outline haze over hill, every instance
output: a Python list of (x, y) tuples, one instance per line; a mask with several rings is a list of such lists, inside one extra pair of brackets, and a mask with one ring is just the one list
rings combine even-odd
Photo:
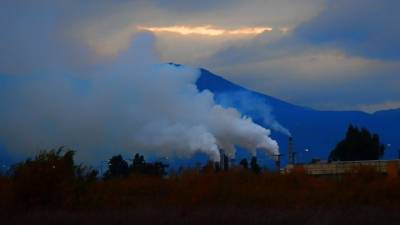
[[(397, 157), (397, 149), (400, 149), (400, 140), (398, 130), (400, 126), (400, 109), (380, 111), (371, 114), (359, 111), (322, 111), (295, 105), (264, 94), (247, 89), (229, 81), (205, 69), (201, 69), (201, 75), (196, 83), (198, 88), (201, 90), (207, 89), (214, 93), (216, 101), (223, 106), (230, 106), (253, 118), (256, 123), (265, 126), (262, 115), (266, 109), (271, 111), (276, 120), (290, 131), (294, 139), (295, 150), (297, 153), (297, 160), (302, 161), (309, 161), (313, 158), (317, 158), (326, 159), (338, 141), (344, 137), (347, 128), (350, 123), (361, 127), (365, 127), (378, 134), (383, 142), (387, 145), (384, 158), (392, 158)], [(281, 132), (273, 132), (271, 136), (278, 141), (284, 159), (286, 159), (287, 140), (287, 136)], [(245, 102), (253, 105), (248, 106), (244, 105)], [(261, 108), (265, 110), (256, 110)]]
[[(297, 161), (302, 162), (307, 162), (314, 158), (326, 159), (338, 141), (342, 139), (349, 124), (367, 128), (381, 137), (382, 142), (386, 144), (387, 149), (385, 154), (385, 158), (396, 158), (398, 154), (396, 150), (400, 148), (400, 142), (397, 130), (400, 126), (400, 109), (380, 111), (370, 114), (359, 111), (322, 111), (289, 103), (273, 97), (247, 89), (229, 81), (204, 69), (199, 69), (200, 73), (196, 83), (197, 88), (201, 91), (208, 90), (213, 93), (216, 103), (226, 107), (231, 107), (236, 109), (244, 115), (252, 118), (254, 122), (266, 128), (271, 128), (272, 132), (271, 137), (278, 142), (284, 163), (287, 157), (287, 146), (288, 136), (292, 135), (294, 139), (294, 147), (297, 154)], [(0, 163), (8, 164), (13, 159), (12, 155), (6, 153), (5, 147), (0, 144), (0, 153), (2, 160)], [(174, 164), (179, 163), (186, 162), (177, 160)], [(178, 67), (181, 65), (170, 63)], [(243, 156), (239, 155), (238, 159)]]

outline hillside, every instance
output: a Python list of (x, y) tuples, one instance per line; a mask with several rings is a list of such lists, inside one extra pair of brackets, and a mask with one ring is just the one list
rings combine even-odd
[[(400, 142), (399, 133), (395, 131), (400, 127), (400, 109), (394, 110), (381, 111), (371, 114), (358, 111), (321, 111), (295, 105), (264, 94), (249, 90), (222, 78), (205, 69), (201, 69), (201, 74), (196, 84), (199, 90), (207, 89), (214, 93), (216, 101), (223, 105), (234, 107), (243, 113), (252, 117), (258, 124), (266, 126), (263, 123), (262, 116), (256, 111), (249, 111), (247, 108), (243, 109), (243, 96), (245, 96), (245, 101), (255, 102), (254, 108), (270, 108), (275, 118), (284, 126), (289, 129), (294, 139), (295, 149), (299, 161), (308, 161), (312, 158), (317, 158), (326, 159), (330, 151), (335, 145), (344, 135), (347, 128), (350, 123), (358, 126), (365, 127), (380, 135), (382, 142), (390, 145), (385, 154), (385, 158), (397, 157), (397, 149), (400, 149)], [(273, 132), (273, 137), (277, 139), (281, 147), (281, 152), (286, 159), (287, 136), (277, 132)], [(311, 150), (306, 153), (305, 149)], [(258, 104), (264, 104), (262, 107)]]
[[(398, 130), (400, 127), (400, 109), (380, 111), (370, 114), (358, 111), (322, 111), (289, 103), (274, 97), (247, 89), (229, 81), (202, 68), (201, 72), (196, 84), (200, 91), (207, 89), (214, 93), (216, 101), (223, 106), (236, 108), (243, 114), (251, 117), (257, 123), (265, 127), (271, 127), (272, 116), (284, 127), (288, 129), (294, 138), (294, 147), (297, 154), (297, 162), (307, 162), (314, 158), (326, 159), (330, 152), (338, 141), (342, 139), (350, 122), (357, 126), (369, 128), (372, 132), (379, 134), (383, 143), (390, 144), (385, 154), (385, 158), (393, 158), (398, 157), (397, 149), (400, 149), (400, 136)], [(18, 160), (22, 156), (17, 155), (13, 155), (11, 150), (7, 151), (4, 143), (0, 143), (0, 165), (7, 165)], [(288, 137), (282, 132), (272, 131), (272, 137), (278, 141), (285, 164)], [(195, 165), (199, 158), (206, 162), (207, 158), (203, 155), (196, 155), (193, 160), (177, 159), (170, 164), (183, 165)], [(239, 151), (239, 161), (246, 153), (243, 151)], [(9, 83), (4, 77), (0, 85), (6, 85)], [(266, 158), (261, 157), (260, 160), (264, 162)], [(271, 164), (270, 159), (266, 161)], [(305, 149), (310, 149), (306, 153)], [(170, 63), (176, 66), (180, 65)]]

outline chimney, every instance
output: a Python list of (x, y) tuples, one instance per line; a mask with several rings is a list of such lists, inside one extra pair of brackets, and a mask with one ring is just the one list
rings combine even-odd
[(279, 172), (280, 172), (281, 166), (281, 154), (276, 154), (278, 155), (273, 155), (276, 160), (275, 163), (276, 167), (278, 171)]
[(293, 151), (293, 138), (291, 137), (289, 137), (288, 142), (288, 164), (294, 164), (295, 162), (295, 158), (294, 160), (295, 153)]
[(221, 171), (227, 171), (229, 168), (229, 158), (225, 153), (223, 149), (218, 150), (220, 151), (220, 159), (219, 166)]
[(230, 161), (228, 156), (224, 154), (223, 156), (224, 158), (224, 163), (223, 168), (224, 166), (224, 171), (228, 171), (229, 169), (229, 167)]

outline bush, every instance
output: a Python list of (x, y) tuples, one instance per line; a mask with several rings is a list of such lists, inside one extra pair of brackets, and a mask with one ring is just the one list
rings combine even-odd
[[(0, 203), (1, 209), (12, 209), (12, 206), (23, 206), (29, 209), (42, 208), (57, 208), (110, 209), (152, 207), (182, 207), (186, 208), (209, 207), (221, 207), (228, 206), (244, 208), (257, 208), (292, 209), (314, 207), (339, 207), (357, 205), (380, 207), (400, 208), (400, 178), (396, 176), (386, 176), (369, 167), (361, 167), (346, 175), (327, 177), (317, 177), (306, 174), (304, 168), (300, 167), (288, 174), (282, 174), (266, 171), (257, 175), (250, 169), (245, 169), (241, 166), (233, 167), (227, 171), (216, 172), (214, 165), (210, 163), (200, 170), (190, 169), (183, 170), (179, 175), (171, 175), (167, 178), (162, 176), (158, 173), (142, 172), (147, 170), (146, 163), (142, 160), (131, 167), (132, 173), (113, 179), (96, 179), (96, 172), (80, 165), (76, 166), (73, 160), (74, 151), (61, 149), (40, 152), (34, 159), (27, 160), (15, 166), (10, 177), (0, 177)], [(157, 169), (152, 169), (148, 171), (160, 171)]]
[(348, 128), (345, 139), (341, 141), (336, 145), (335, 149), (331, 151), (329, 158), (330, 161), (346, 161), (369, 160), (376, 160), (380, 158), (384, 153), (384, 145), (380, 143), (379, 135), (375, 134), (371, 134), (366, 128), (360, 129), (351, 125)]
[(76, 201), (80, 194), (76, 191), (83, 190), (82, 184), (94, 180), (97, 174), (95, 170), (90, 170), (82, 166), (75, 165), (73, 157), (75, 152), (71, 150), (64, 150), (62, 147), (57, 150), (53, 149), (49, 151), (42, 151), (33, 159), (29, 159), (21, 163), (14, 166), (12, 170), (13, 176), (13, 184), (17, 199), (23, 205), (62, 206), (71, 205), (73, 201)]

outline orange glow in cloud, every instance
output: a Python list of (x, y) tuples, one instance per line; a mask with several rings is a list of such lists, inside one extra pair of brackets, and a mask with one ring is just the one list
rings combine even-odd
[(179, 34), (184, 35), (203, 35), (210, 36), (233, 35), (257, 35), (267, 31), (272, 31), (272, 27), (249, 27), (234, 29), (228, 29), (216, 28), (210, 25), (205, 26), (198, 26), (194, 27), (186, 26), (178, 26), (156, 27), (146, 27), (138, 26), (136, 29), (149, 31), (157, 33), (160, 32), (170, 32)]

